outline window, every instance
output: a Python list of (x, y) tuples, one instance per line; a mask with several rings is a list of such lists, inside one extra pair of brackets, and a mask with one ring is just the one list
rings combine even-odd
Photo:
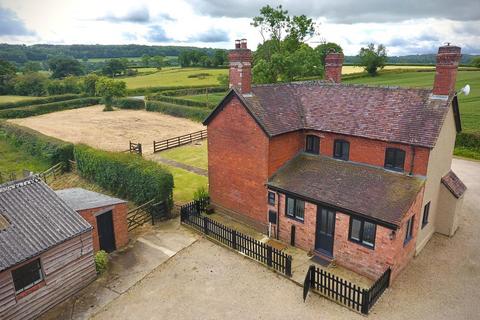
[(349, 239), (354, 242), (358, 243), (370, 248), (374, 248), (375, 243), (376, 231), (376, 224), (356, 217), (351, 217), (350, 222), (350, 230)]
[(335, 140), (334, 145), (334, 158), (341, 159), (347, 161), (349, 160), (349, 142), (342, 140)]
[(312, 135), (307, 135), (306, 138), (306, 146), (305, 151), (309, 153), (318, 154), (319, 154), (319, 147), (320, 141), (319, 137)]
[(270, 192), (269, 190), (268, 195), (268, 204), (271, 205), (275, 205), (275, 194), (274, 192)]
[(302, 200), (297, 199), (287, 196), (286, 199), (286, 215), (289, 217), (297, 219), (303, 221), (304, 219), (304, 212), (305, 202)]
[(406, 229), (406, 233), (405, 237), (404, 244), (405, 245), (411, 240), (413, 236), (414, 216), (412, 216), (407, 222)]
[(422, 222), (422, 229), (427, 225), (429, 220), (429, 216), (430, 202), (428, 202), (424, 207)]
[(399, 171), (404, 171), (405, 151), (402, 151), (404, 150), (393, 148), (387, 148), (386, 150), (385, 163), (385, 168), (392, 170)]
[(43, 274), (41, 268), (40, 259), (37, 259), (19, 268), (12, 271), (12, 277), (14, 282), (14, 286), (17, 294), (23, 292), (39, 283), (43, 281)]

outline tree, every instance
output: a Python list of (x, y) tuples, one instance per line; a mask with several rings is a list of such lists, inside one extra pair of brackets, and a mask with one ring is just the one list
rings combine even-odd
[(81, 64), (78, 60), (72, 58), (66, 57), (57, 57), (49, 60), (48, 63), (49, 68), (52, 72), (52, 78), (56, 79), (59, 78), (63, 78), (67, 76), (78, 76), (84, 74), (83, 68)]
[(100, 77), (95, 74), (89, 74), (83, 78), (83, 91), (89, 96), (95, 96), (97, 93), (96, 88), (96, 84), (99, 78)]
[(23, 67), (23, 72), (24, 74), (27, 73), (37, 72), (41, 70), (42, 69), (40, 63), (38, 62), (32, 61), (28, 61)]
[(360, 59), (359, 65), (364, 67), (365, 71), (367, 71), (369, 75), (373, 76), (377, 76), (377, 69), (382, 69), (385, 65), (387, 59), (386, 48), (383, 44), (379, 44), (376, 49), (374, 43), (370, 43), (366, 48), (361, 48), (358, 56)]
[(114, 98), (122, 97), (126, 95), (126, 83), (123, 81), (116, 81), (112, 79), (105, 77), (100, 77), (96, 83), (96, 95), (104, 98), (105, 106), (104, 111), (113, 111), (112, 104)]
[(217, 67), (225, 65), (228, 63), (228, 54), (226, 50), (216, 49), (212, 58), (212, 64)]
[(41, 96), (46, 94), (47, 84), (48, 80), (47, 76), (39, 73), (27, 73), (29, 74), (20, 75), (16, 76), (14, 80), (14, 90), (15, 94), (19, 95), (32, 96)]
[(102, 73), (107, 76), (111, 77), (115, 77), (120, 75), (125, 74), (128, 67), (128, 60), (124, 59), (111, 59), (107, 61), (105, 65), (102, 69)]
[(226, 74), (221, 74), (217, 76), (217, 80), (220, 86), (224, 87), (228, 87), (229, 85), (229, 76)]
[(304, 42), (316, 33), (316, 28), (312, 20), (305, 15), (295, 16), (289, 16), (288, 12), (280, 5), (274, 9), (268, 5), (260, 9), (260, 15), (253, 18), (252, 25), (258, 28), (264, 41), (258, 46), (253, 58), (253, 76), (254, 82), (261, 83), (270, 83), (280, 81), (289, 81), (309, 75), (321, 75), (323, 71), (320, 65), (318, 66), (314, 63), (315, 51)]
[(315, 52), (318, 57), (320, 65), (321, 64), (324, 68), (325, 64), (325, 58), (328, 53), (333, 52), (342, 53), (343, 49), (338, 44), (330, 42), (324, 42), (319, 45), (315, 48)]
[(0, 94), (6, 94), (10, 93), (13, 89), (11, 82), (11, 80), (15, 77), (16, 73), (16, 67), (11, 63), (7, 61), (3, 60), (0, 59)]
[(144, 54), (141, 59), (142, 59), (143, 68), (144, 67), (149, 67), (150, 61), (150, 56), (145, 54)]
[(471, 65), (477, 68), (480, 68), (480, 56), (478, 56), (473, 58), (472, 58), (470, 62)]
[(151, 66), (157, 68), (157, 70), (161, 70), (162, 67), (164, 63), (164, 57), (162, 56), (153, 56), (155, 57), (151, 57), (150, 62)]

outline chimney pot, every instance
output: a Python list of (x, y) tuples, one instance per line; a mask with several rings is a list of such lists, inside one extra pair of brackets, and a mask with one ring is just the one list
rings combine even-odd
[(251, 71), (252, 53), (247, 47), (247, 39), (242, 39), (240, 40), (235, 40), (235, 49), (230, 51), (229, 54), (230, 69), (229, 70), (229, 84), (230, 88), (235, 87), (239, 92), (243, 94), (247, 94), (251, 92), (251, 85), (252, 75)]
[(241, 42), (240, 47), (243, 49), (247, 49), (247, 40), (245, 39), (241, 39)]
[(336, 83), (340, 83), (341, 81), (342, 68), (344, 57), (343, 53), (341, 53), (331, 52), (326, 55), (325, 60), (325, 79), (329, 81), (332, 81)]
[(436, 70), (433, 89), (433, 95), (449, 95), (454, 92), (458, 68), (461, 56), (461, 48), (457, 46), (453, 46), (448, 43), (448, 44), (439, 48), (436, 60)]
[(241, 41), (239, 40), (235, 40), (235, 48), (238, 49), (239, 49), (241, 45)]

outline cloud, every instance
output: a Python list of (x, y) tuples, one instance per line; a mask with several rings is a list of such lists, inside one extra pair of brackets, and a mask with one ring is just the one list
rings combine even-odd
[(153, 42), (171, 42), (172, 40), (171, 38), (167, 36), (165, 31), (162, 26), (158, 25), (153, 25), (155, 26), (150, 26), (149, 31), (149, 32), (146, 37), (147, 40)]
[(229, 37), (228, 33), (224, 30), (216, 29), (211, 29), (205, 32), (201, 33), (200, 33), (189, 38), (189, 41), (198, 42), (214, 43), (221, 42), (227, 42), (229, 41)]
[(102, 17), (95, 19), (99, 21), (115, 22), (119, 22), (142, 23), (146, 23), (150, 22), (150, 15), (147, 7), (140, 7), (131, 10), (123, 15), (116, 15), (109, 13)]
[(123, 38), (124, 39), (130, 41), (134, 41), (138, 39), (137, 35), (134, 33), (129, 32), (125, 32), (122, 34)]
[(36, 34), (27, 28), (22, 20), (20, 20), (15, 12), (9, 9), (0, 7), (0, 36), (30, 36)]
[[(388, 0), (365, 0), (361, 1), (355, 0), (334, 1), (330, 0), (283, 0), (276, 2), (293, 14), (304, 14), (315, 17), (326, 17), (329, 21), (339, 23), (346, 23), (400, 21), (430, 17), (462, 21), (480, 20), (480, 0), (458, 0), (454, 3), (450, 0), (406, 0), (400, 1)], [(252, 17), (259, 14), (259, 9), (265, 4), (259, 4), (257, 0), (234, 1), (230, 0), (193, 0), (192, 6), (202, 14), (217, 17), (223, 16), (228, 17)]]

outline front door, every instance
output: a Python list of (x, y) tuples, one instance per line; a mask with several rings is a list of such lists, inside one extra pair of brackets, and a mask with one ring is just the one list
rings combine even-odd
[(335, 211), (319, 206), (317, 206), (317, 217), (316, 234), (316, 238), (315, 249), (330, 256), (333, 256), (334, 231), (335, 227)]
[(111, 252), (116, 249), (115, 245), (114, 228), (113, 226), (112, 211), (107, 212), (102, 214), (96, 217), (97, 221), (98, 236), (99, 240), (100, 250), (103, 250), (107, 252)]

